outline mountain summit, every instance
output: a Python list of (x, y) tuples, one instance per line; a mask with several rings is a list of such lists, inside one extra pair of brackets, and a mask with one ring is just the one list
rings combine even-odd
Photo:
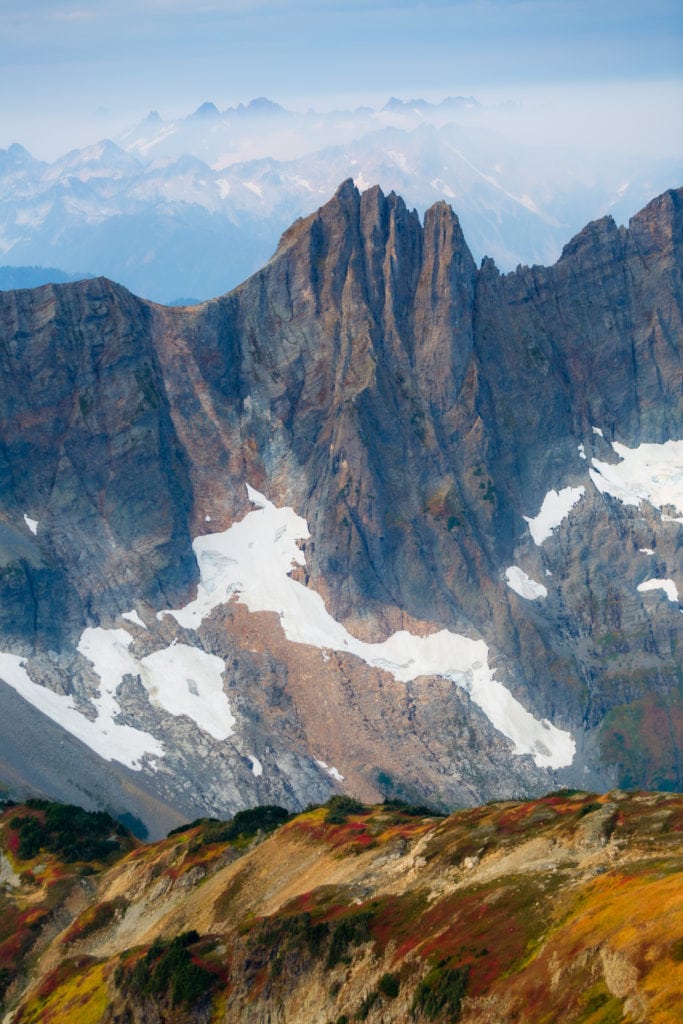
[(681, 247), (683, 192), (667, 191), (620, 229), (609, 217), (590, 225), (567, 245), (558, 264), (501, 275), (489, 259), (477, 270), (453, 210), (439, 202), (420, 220), (395, 193), (358, 189), (348, 179), (324, 207), (289, 228), (269, 264), (231, 293), (198, 306), (170, 309), (146, 302), (104, 279), (0, 294), (0, 680), (0, 774), (62, 799), (129, 807), (156, 833), (180, 815), (232, 812), (241, 806), (273, 802), (296, 809), (342, 788), (370, 801), (384, 795), (436, 799), (445, 806), (546, 790), (561, 782), (605, 788), (613, 784), (681, 788), (679, 752), (683, 741), (680, 682), (683, 407)]

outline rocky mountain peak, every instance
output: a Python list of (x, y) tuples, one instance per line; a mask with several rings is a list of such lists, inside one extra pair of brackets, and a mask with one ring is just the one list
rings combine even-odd
[[(452, 209), (439, 202), (421, 219), (394, 193), (358, 190), (349, 178), (320, 210), (289, 228), (269, 264), (228, 295), (188, 309), (157, 307), (102, 279), (0, 295), (0, 675), (14, 704), (0, 720), (0, 749), (13, 749), (20, 694), (62, 712), (94, 744), (87, 757), (114, 756), (96, 723), (134, 730), (148, 757), (126, 768), (162, 801), (211, 814), (258, 801), (303, 806), (340, 785), (369, 799), (401, 791), (452, 804), (585, 782), (600, 787), (621, 779), (680, 788), (680, 530), (683, 502), (678, 489), (683, 431), (681, 192), (661, 196), (622, 230), (608, 217), (580, 232), (554, 267), (524, 267), (502, 276), (488, 260), (478, 272)], [(645, 724), (626, 750), (617, 739), (634, 719)], [(97, 650), (122, 669), (113, 682)], [(665, 743), (657, 724), (664, 714), (673, 722)], [(427, 637), (437, 653), (425, 662), (420, 644)]]

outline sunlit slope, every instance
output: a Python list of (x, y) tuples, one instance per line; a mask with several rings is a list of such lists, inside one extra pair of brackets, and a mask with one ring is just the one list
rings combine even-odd
[[(262, 809), (234, 824), (202, 821), (158, 843), (135, 848), (111, 864), (80, 865), (81, 880), (64, 887), (23, 960), (24, 973), (9, 982), (5, 998), (12, 1022), (131, 1021), (369, 1021), (554, 1022), (675, 1022), (683, 1000), (683, 799), (679, 796), (614, 792), (602, 797), (567, 791), (528, 803), (507, 802), (459, 812), (445, 819), (426, 816), (427, 809), (393, 805), (365, 808), (340, 798), (276, 827), (285, 814)], [(6, 913), (43, 913), (48, 890), (42, 877), (57, 855), (41, 852), (26, 862), (18, 857), (16, 817), (44, 812), (14, 810), (3, 815), (3, 878), (7, 880)]]

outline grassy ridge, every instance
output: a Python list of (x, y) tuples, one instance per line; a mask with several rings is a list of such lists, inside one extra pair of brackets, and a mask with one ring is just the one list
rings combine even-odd
[[(293, 818), (280, 809), (252, 809), (228, 823), (200, 820), (147, 847), (129, 838), (109, 862), (72, 863), (45, 849), (26, 863), (19, 857), (16, 818), (47, 815), (47, 808), (13, 808), (0, 818), (0, 847), (21, 882), (5, 890), (5, 964), (10, 964), (5, 1004), (16, 1008), (13, 1024), (112, 1021), (130, 1013), (144, 1020), (160, 1013), (172, 1024), (263, 1019), (276, 1008), (283, 1021), (374, 1022), (518, 1020), (531, 1024), (607, 1024), (643, 1020), (657, 1024), (675, 1024), (683, 996), (683, 797), (666, 794), (592, 794), (563, 791), (535, 801), (502, 803), (458, 812), (447, 818), (395, 803), (371, 808), (338, 799)], [(94, 898), (65, 929), (55, 924), (55, 882), (61, 880), (62, 905), (84, 868), (92, 872)], [(130, 924), (160, 913), (151, 938), (132, 946)], [(45, 974), (32, 951), (37, 938), (55, 952)], [(21, 994), (21, 970), (29, 976)], [(25, 931), (35, 938), (21, 944)]]

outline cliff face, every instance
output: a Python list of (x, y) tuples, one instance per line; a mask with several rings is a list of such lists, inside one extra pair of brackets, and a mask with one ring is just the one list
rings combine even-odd
[[(78, 713), (101, 722), (103, 688), (115, 697), (114, 718), (163, 743), (162, 760), (129, 766), (157, 797), (216, 812), (271, 798), (298, 807), (341, 784), (369, 798), (390, 791), (434, 794), (446, 804), (546, 788), (556, 776), (681, 788), (680, 539), (683, 406), (681, 253), (683, 194), (668, 191), (620, 229), (609, 218), (590, 225), (567, 245), (556, 266), (524, 268), (502, 277), (489, 260), (477, 271), (452, 210), (438, 203), (421, 222), (398, 197), (345, 183), (326, 207), (289, 229), (269, 265), (229, 295), (194, 308), (168, 309), (143, 302), (104, 279), (0, 295), (0, 588), (0, 650), (29, 660), (3, 662), (0, 679), (26, 671), (22, 696), (35, 697), (30, 681), (71, 696)], [(550, 764), (503, 729), (477, 691), (480, 654), (407, 678), (406, 670), (347, 652), (328, 639), (293, 642), (278, 604), (228, 600), (246, 592), (244, 578), (193, 622), (155, 613), (184, 606), (194, 597), (199, 576), (191, 539), (221, 533), (253, 513), (245, 485), (305, 518), (310, 536), (299, 530), (306, 562), (293, 577), (322, 596), (331, 615), (359, 640), (377, 642), (403, 628), (416, 637), (439, 629), (483, 644), (487, 669), (533, 716), (572, 736), (574, 755)], [(203, 683), (164, 659), (164, 673), (150, 682), (148, 658), (178, 643), (222, 660), (222, 685), (234, 725), (214, 730), (161, 692), (180, 671), (203, 699)], [(84, 629), (123, 630), (128, 659), (112, 683), (103, 682), (101, 663), (84, 654)], [(211, 586), (224, 584), (225, 556), (214, 553), (205, 566)], [(134, 609), (140, 621), (119, 618)]]

